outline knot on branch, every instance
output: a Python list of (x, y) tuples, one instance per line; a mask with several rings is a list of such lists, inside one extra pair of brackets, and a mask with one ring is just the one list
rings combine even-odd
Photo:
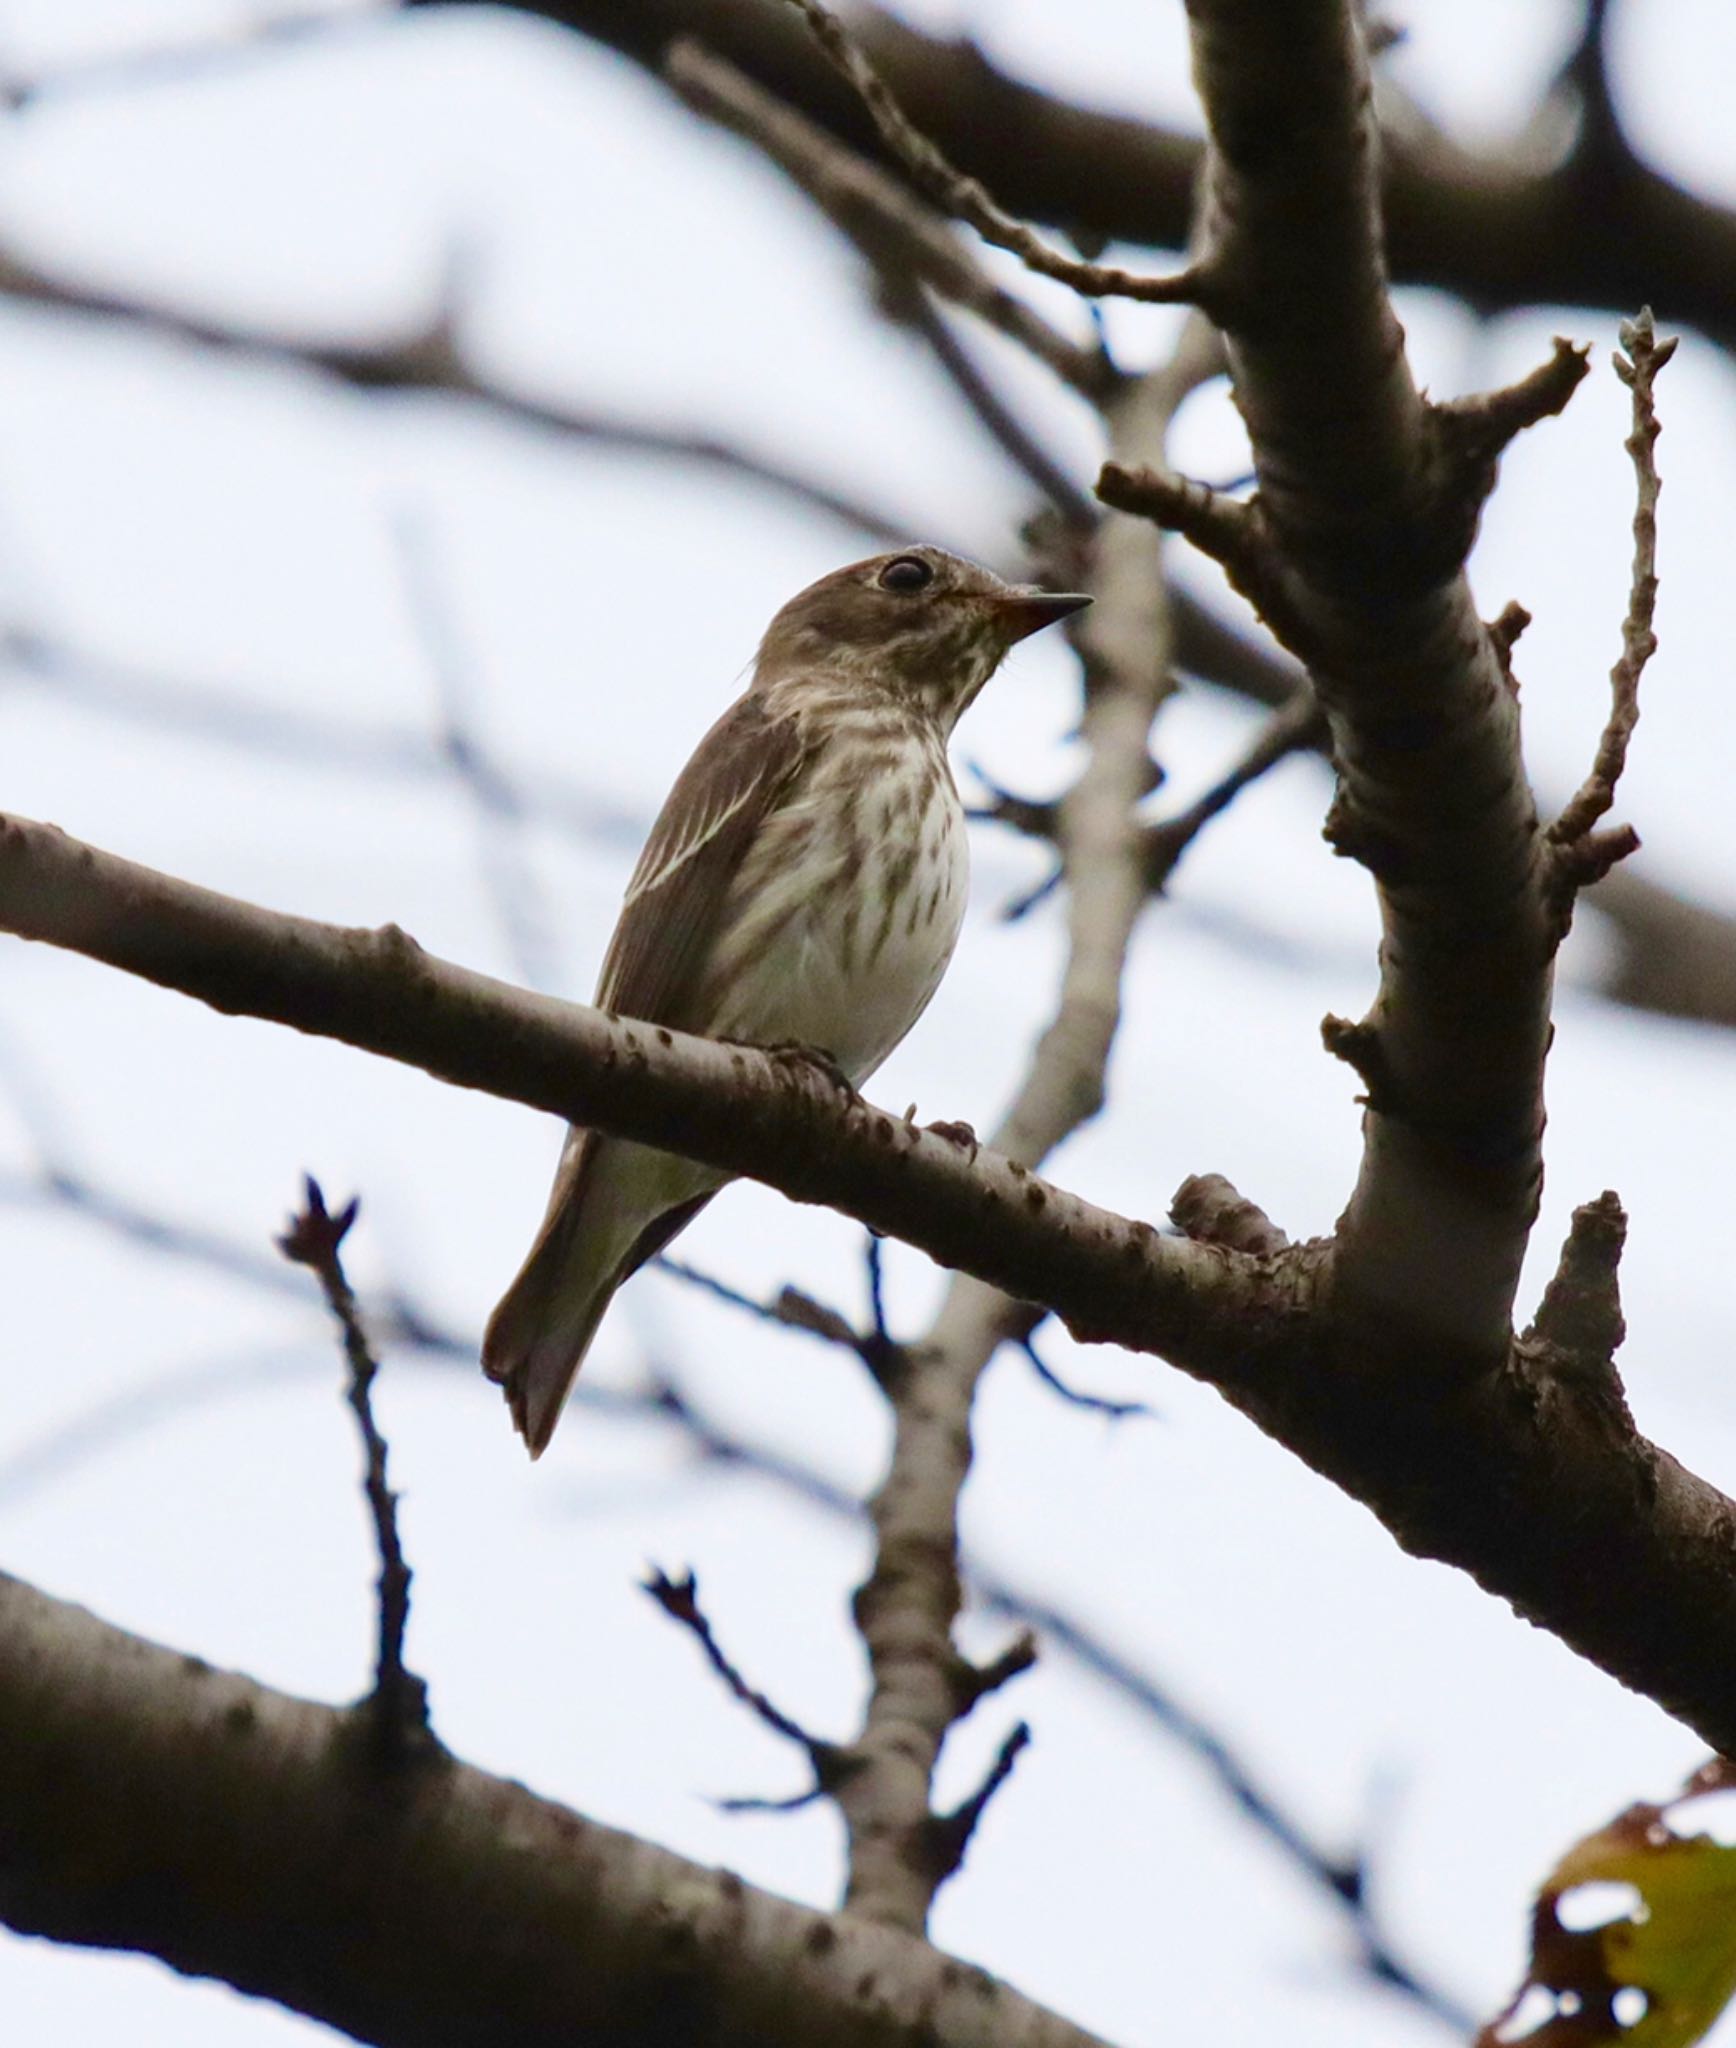
[(1402, 851), (1392, 836), (1375, 829), (1358, 810), (1342, 782), (1336, 789), (1322, 825), (1322, 835), (1337, 857), (1354, 860), (1377, 880), (1390, 883), (1395, 878)]
[(395, 922), (389, 922), (374, 930), (364, 930), (357, 935), (367, 948), (372, 950), (380, 967), (386, 971), (411, 976), (420, 972), (427, 958), (425, 951), (418, 941)]
[(1626, 1237), (1626, 1218), (1617, 1195), (1609, 1191), (1576, 1209), (1556, 1272), (1546, 1288), (1535, 1318), (1519, 1342), (1529, 1355), (1557, 1380), (1604, 1392), (1626, 1407), (1614, 1357), (1626, 1334), (1619, 1293), (1618, 1268)]
[(1223, 1175), (1209, 1174), (1188, 1177), (1177, 1190), (1170, 1207), (1170, 1219), (1190, 1240), (1257, 1257), (1275, 1255), (1291, 1244), (1286, 1233), (1266, 1216), (1259, 1206), (1239, 1192)]
[(1495, 620), (1487, 623), (1486, 630), (1510, 694), (1516, 698), (1519, 694), (1519, 685), (1512, 663), (1512, 652), (1519, 639), (1532, 621), (1532, 615), (1520, 603), (1509, 601)]
[(1357, 1098), (1366, 1107), (1378, 1114), (1392, 1114), (1395, 1088), (1377, 1027), (1367, 1021), (1354, 1022), (1329, 1013), (1322, 1021), (1320, 1029), (1323, 1044), (1328, 1053), (1348, 1064), (1364, 1083), (1365, 1092)]

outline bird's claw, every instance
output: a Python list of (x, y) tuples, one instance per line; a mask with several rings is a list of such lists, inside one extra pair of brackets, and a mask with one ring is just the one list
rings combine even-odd
[(856, 1100), (856, 1087), (834, 1056), (824, 1049), (805, 1042), (789, 1041), (762, 1047), (768, 1057), (783, 1064), (801, 1069), (822, 1079), (846, 1102)]

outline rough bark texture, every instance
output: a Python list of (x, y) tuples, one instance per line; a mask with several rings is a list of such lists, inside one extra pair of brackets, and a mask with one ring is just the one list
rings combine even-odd
[[(908, 1351), (892, 1395), (895, 1442), (886, 1478), (869, 1505), (877, 1542), (874, 1566), (854, 1605), (873, 1678), (867, 1714), (838, 1796), (852, 1833), (848, 1905), (896, 1925), (920, 1929), (947, 1868), (935, 1857), (931, 1789), (942, 1744), (973, 1698), (951, 1634), (960, 1608), (958, 1511), (972, 1456), (972, 1411), (981, 1376), (1003, 1343), (1030, 1329), (1030, 1310), (1006, 1293), (965, 1274), (954, 1276), (933, 1326)], [(1096, 534), (1087, 578), (1096, 601), (1076, 632), (1085, 678), (1084, 769), (1059, 806), (1056, 839), (1068, 887), (1068, 949), (1057, 1006), (1020, 1087), (990, 1142), (1020, 1168), (1033, 1168), (1102, 1107), (1128, 946), (1148, 897), (1139, 804), (1151, 785), (1149, 738), (1153, 717), (1173, 686), (1160, 539), (1141, 521), (1111, 516)], [(1160, 456), (1172, 416), (1184, 397), (1220, 365), (1211, 330), (1195, 319), (1174, 362), (1121, 394), (1106, 415), (1111, 444), (1134, 460)]]
[(1458, 456), (1450, 420), (1418, 396), (1386, 293), (1378, 211), (1377, 140), (1361, 38), (1349, 7), (1217, 1), (1192, 8), (1196, 73), (1209, 116), (1206, 242), (1230, 304), (1224, 315), (1237, 397), (1255, 449), (1261, 551), (1275, 586), (1260, 593), (1312, 670), (1329, 718), (1341, 788), (1329, 831), (1377, 877), (1383, 921), (1381, 989), (1367, 1021), (1336, 1044), (1367, 1082), (1364, 1164), (1338, 1235), (1335, 1283), (1347, 1330), (1378, 1327), (1415, 1355), (1492, 1366), (1505, 1355), (1513, 1295), (1541, 1181), (1542, 1074), (1556, 938), (1535, 811), (1519, 750), (1517, 710), (1461, 569), (1487, 481)]
[(1307, 1244), (1262, 1257), (1174, 1238), (1085, 1202), (996, 1155), (849, 1099), (801, 1063), (655, 1031), (530, 994), (433, 959), (396, 931), (351, 931), (269, 913), (82, 847), (51, 828), (8, 819), (0, 830), (0, 928), (54, 941), (234, 1011), (291, 1024), (553, 1113), (668, 1146), (836, 1208), (1000, 1289), (1054, 1308), (1080, 1337), (1158, 1354), (1221, 1390), (1271, 1434), (1374, 1510), (1406, 1548), (1454, 1563), (1623, 1682), (1651, 1696), (1722, 1751), (1736, 1747), (1736, 1506), (1635, 1432), (1623, 1413), (1513, 1356), (1485, 1375), (1419, 1377), (1408, 1341), (1361, 1325), (1364, 1350), (1350, 1349), (1331, 1311), (1331, 1247)]
[[(23, 820), (0, 820), (0, 928), (68, 947), (234, 1012), (273, 1019), (825, 1202), (959, 1270), (932, 1341), (893, 1383), (899, 1435), (861, 1615), (875, 1682), (856, 1775), (838, 1793), (853, 1828), (853, 1916), (806, 1915), (445, 1763), (370, 1774), (337, 1717), (153, 1650), (14, 1585), (0, 1590), (0, 1905), (11, 1922), (65, 1938), (143, 1946), (383, 2041), (1078, 2043), (1078, 2034), (913, 1940), (938, 1880), (922, 1863), (933, 1760), (970, 1687), (953, 1652), (957, 1494), (969, 1461), (970, 1388), (1027, 1303), (1057, 1311), (1078, 1335), (1170, 1358), (1375, 1511), (1406, 1548), (1450, 1561), (1726, 1751), (1736, 1751), (1736, 1507), (1635, 1432), (1615, 1369), (1621, 1215), (1612, 1197), (1585, 1208), (1534, 1326), (1514, 1336), (1513, 1293), (1536, 1205), (1552, 966), (1567, 909), (1524, 773), (1502, 646), (1477, 620), (1461, 568), (1504, 438), (1564, 399), (1578, 370), (1565, 356), (1509, 394), (1438, 408), (1415, 391), (1386, 289), (1377, 138), (1356, 9), (1345, 0), (1191, 0), (1195, 61), (1208, 127), (1200, 265), (1253, 443), (1260, 493), (1251, 505), (1123, 465), (1104, 495), (1176, 526), (1216, 552), (1314, 674), (1342, 784), (1331, 833), (1375, 878), (1384, 922), (1380, 993), (1366, 1021), (1327, 1032), (1368, 1090), (1362, 1171), (1334, 1239), (1298, 1246), (1220, 1180), (1195, 1180), (1177, 1208), (1181, 1239), (1091, 1206), (1028, 1170), (1098, 1100), (1125, 944), (1150, 882), (1133, 819), (1147, 722), (1169, 679), (1154, 538), (1110, 524), (1099, 561), (1106, 603), (1086, 779), (1062, 808), (1057, 835), (1082, 874), (1057, 1025), (993, 1152), (947, 1126), (924, 1131), (841, 1092), (809, 1061), (698, 1041), (532, 996), (430, 958), (394, 928), (356, 933), (264, 912), (111, 858)], [(1148, 219), (1197, 163), (1192, 145), (1016, 89), (975, 60), (870, 14), (866, 40), (912, 116), (1020, 210), (1066, 224), (1117, 226), (1116, 165), (1133, 164)], [(861, 143), (867, 124), (786, 10), (717, 0), (545, 7), (652, 65), (687, 31)]]
[(0, 1916), (15, 1930), (70, 1943), (147, 1950), (188, 1975), (215, 1976), (386, 2048), (767, 2048), (825, 2040), (828, 2048), (1101, 2048), (1090, 2035), (922, 1942), (845, 1915), (824, 1915), (754, 1890), (729, 1872), (702, 1868), (448, 1758), (382, 1773), (357, 1720), (120, 1632), (82, 1610), (0, 1575)]

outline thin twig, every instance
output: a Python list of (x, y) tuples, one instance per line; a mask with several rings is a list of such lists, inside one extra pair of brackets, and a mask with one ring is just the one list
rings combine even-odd
[(391, 524), (405, 600), (439, 696), (441, 753), (469, 798), (477, 818), (479, 868), (516, 972), (526, 985), (546, 992), (558, 989), (564, 980), (551, 936), (553, 922), (541, 884), (522, 840), (530, 816), (523, 792), (491, 757), (476, 727), (474, 670), (438, 572), (429, 525), (421, 514), (402, 509)]
[(1208, 823), (1223, 813), (1241, 792), (1291, 755), (1319, 748), (1326, 738), (1326, 718), (1311, 689), (1305, 687), (1266, 720), (1241, 758), (1196, 801), (1174, 817), (1149, 826), (1146, 839), (1148, 884), (1155, 892), (1164, 890), (1179, 860)]
[(894, 178), (694, 41), (681, 39), (670, 48), (663, 67), (670, 85), (691, 108), (750, 140), (818, 206), (877, 269), (904, 270), (1016, 343), (1089, 401), (1100, 404), (1121, 379), (1100, 348), (1072, 341), (1021, 299), (995, 282), (951, 228)]
[(309, 1175), (305, 1179), (304, 1204), (277, 1243), (287, 1259), (315, 1271), (341, 1333), (348, 1370), (348, 1398), (362, 1437), (365, 1460), (364, 1490), (373, 1524), (379, 1557), (377, 1651), (374, 1686), (362, 1710), (370, 1726), (374, 1754), (380, 1763), (396, 1766), (427, 1752), (432, 1742), (426, 1682), (405, 1667), (402, 1651), (410, 1604), (411, 1571), (404, 1556), (397, 1525), (397, 1498), (387, 1483), (387, 1445), (373, 1417), (371, 1394), (378, 1366), (362, 1326), (359, 1308), (341, 1263), (341, 1247), (360, 1207), (355, 1198), (334, 1215), (328, 1212), (319, 1184)]
[(889, 1329), (885, 1297), (883, 1240), (876, 1234), (871, 1232), (866, 1235), (864, 1253), (872, 1331), (875, 1340), (883, 1346), (891, 1346), (894, 1342)]
[(1042, 442), (1035, 429), (1015, 412), (918, 282), (901, 291), (888, 278), (883, 295), (890, 316), (920, 336), (977, 421), (1054, 510), (1067, 529), (1086, 536), (1093, 531), (1101, 518), (1097, 504)]
[(425, 394), (449, 397), (504, 425), (627, 454), (682, 463), (759, 484), (877, 542), (895, 545), (917, 532), (934, 533), (934, 522), (886, 508), (706, 430), (635, 419), (515, 388), (487, 377), (469, 359), (458, 308), (441, 302), (421, 325), (382, 341), (317, 343), (271, 329), (221, 321), (127, 292), (74, 282), (40, 266), (21, 250), (0, 243), (0, 296), (138, 329), (227, 356), (243, 356), (316, 375), (386, 401)]
[(884, 81), (835, 14), (818, 0), (787, 0), (800, 12), (833, 65), (858, 94), (884, 142), (922, 191), (943, 210), (971, 226), (986, 242), (1016, 256), (1030, 271), (1066, 285), (1086, 297), (1120, 296), (1150, 304), (1198, 303), (1208, 284), (1204, 272), (1191, 266), (1170, 277), (1152, 277), (1068, 257), (1050, 248), (1030, 227), (999, 207), (979, 181), (959, 171), (933, 142), (909, 121)]
[(1100, 1414), (1111, 1420), (1120, 1420), (1132, 1416), (1151, 1416), (1154, 1412), (1148, 1405), (1137, 1401), (1122, 1401), (1089, 1393), (1073, 1387), (1054, 1372), (1038, 1351), (1033, 1336), (1025, 1336), (1018, 1347), (1040, 1381), (1069, 1405)]
[(933, 1859), (937, 1884), (956, 1873), (962, 1864), (972, 1837), (990, 1801), (1010, 1777), (1018, 1757), (1031, 1741), (1029, 1724), (1020, 1721), (1010, 1730), (978, 1789), (948, 1814), (932, 1816), (928, 1832), (928, 1846)]
[(880, 1383), (893, 1370), (900, 1347), (882, 1328), (858, 1329), (846, 1316), (802, 1290), (787, 1284), (768, 1300), (752, 1296), (725, 1281), (665, 1254), (655, 1260), (655, 1268), (727, 1305), (769, 1323), (805, 1334), (854, 1354)]
[(1658, 341), (1649, 308), (1619, 329), (1623, 353), (1613, 355), (1614, 368), (1632, 394), (1632, 427), (1625, 444), (1634, 469), (1636, 485), (1630, 594), (1622, 632), (1622, 652), (1611, 671), (1611, 707), (1589, 776), (1550, 829), (1550, 842), (1566, 850), (1585, 846), (1598, 822), (1611, 809), (1639, 712), (1639, 683), (1657, 642), (1653, 626), (1658, 585), (1656, 512), (1661, 486), (1655, 460), (1656, 441), (1661, 430), (1654, 403), (1654, 380), (1676, 351), (1676, 338)]
[(801, 1749), (814, 1772), (814, 1786), (787, 1800), (733, 1799), (722, 1802), (728, 1811), (792, 1811), (833, 1790), (850, 1766), (847, 1752), (809, 1732), (749, 1683), (720, 1647), (709, 1621), (699, 1604), (696, 1575), (690, 1570), (679, 1580), (654, 1567), (641, 1587), (663, 1612), (693, 1635), (714, 1671), (737, 1700), (746, 1706), (767, 1729)]

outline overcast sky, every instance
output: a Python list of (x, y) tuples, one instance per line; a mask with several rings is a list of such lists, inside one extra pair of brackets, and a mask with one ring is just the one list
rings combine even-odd
[[(289, 910), (407, 928), (436, 952), (587, 997), (641, 830), (786, 596), (866, 546), (847, 525), (689, 468), (627, 460), (444, 404), (363, 398), (280, 362), (224, 358), (63, 315), (0, 314), (0, 625), (49, 637), (66, 665), (0, 667), (0, 801), (137, 859)], [(77, 279), (312, 340), (408, 331), (457, 269), (474, 358), (504, 384), (615, 416), (720, 433), (887, 506), (918, 535), (1011, 562), (1025, 498), (912, 345), (869, 321), (853, 263), (748, 150), (697, 128), (637, 70), (543, 24), (477, 11), (371, 23), (203, 67), (87, 70), (93, 59), (233, 28), (248, 9), (157, 0), (0, 3), (0, 62), (14, 77), (66, 76), (0, 133), (0, 237)], [(363, 1205), (351, 1270), (474, 1333), (540, 1217), (559, 1133), (531, 1113), (181, 1000), (64, 955), (0, 948), (1, 1565), (120, 1624), (296, 1692), (342, 1701), (366, 1685), (372, 1569), (336, 1355), (309, 1289), (273, 1270), (269, 1245), (307, 1168)], [(1379, 1909), (1408, 1954), (1476, 2009), (1498, 2006), (1519, 1974), (1530, 1891), (1561, 1847), (1635, 1797), (1664, 1797), (1700, 1757), (1694, 1739), (1446, 1570), (1404, 1558), (1371, 1519), (1178, 1374), (1042, 1333), (1055, 1370), (1158, 1411), (1116, 1426), (1060, 1405), (1012, 1355), (988, 1375), (964, 1522), (971, 1551), (1036, 1597), (1059, 1602), (1208, 1719), (1327, 1845), (1372, 1844)], [(855, 1729), (863, 1674), (846, 1598), (866, 1566), (862, 1534), (761, 1481), (703, 1470), (668, 1430), (582, 1405), (533, 1471), (476, 1371), (392, 1356), (381, 1396), (417, 1579), (410, 1645), (447, 1743), (470, 1760), (785, 1894), (830, 1904), (841, 1868), (835, 1816), (726, 1818), (717, 1798), (800, 1789), (801, 1763), (743, 1715), (634, 1585), (649, 1563), (696, 1568), (723, 1641), (789, 1712), (827, 1734)], [(1193, 1762), (1126, 1704), (1054, 1655), (948, 1745), (940, 1796), (961, 1797), (1018, 1715), (1036, 1736), (936, 1913), (936, 1939), (1130, 2048), (1180, 2041), (1424, 2044), (1442, 2031), (1355, 1975), (1341, 1924)], [(1099, 1202), (1155, 1217), (1186, 1173), (1225, 1171), (1296, 1235), (1330, 1228), (1356, 1169), (1354, 1078), (1319, 1051), (1318, 1018), (1359, 1012), (1375, 980), (1367, 879), (1320, 843), (1323, 778), (1293, 762), (1215, 825), (1137, 936), (1109, 1114), (1064, 1149), (1055, 1176)], [(1736, 1039), (1623, 1012), (1582, 990), (1598, 938), (1590, 919), (1569, 960), (1550, 1075), (1549, 1187), (1523, 1299), (1534, 1302), (1574, 1204), (1614, 1186), (1631, 1209), (1624, 1372), (1640, 1423), (1712, 1481), (1736, 1488), (1727, 1173), (1736, 1131)], [(1536, 615), (1518, 656), (1533, 769), (1546, 793), (1578, 781), (1599, 728), (1625, 591), (1630, 495), (1610, 317), (1569, 310), (1480, 329), (1446, 301), (1409, 293), (1400, 304), (1420, 378), (1443, 396), (1529, 368), (1557, 329), (1595, 344), (1594, 380), (1511, 457), (1473, 566), (1485, 614), (1517, 597)], [(1644, 870), (1736, 908), (1728, 707), (1736, 398), (1728, 364), (1691, 336), (1665, 380), (1662, 640), (1620, 809), (1645, 836)], [(616, 1304), (584, 1379), (605, 1394), (670, 1374), (726, 1426), (861, 1494), (881, 1470), (886, 1416), (856, 1365), (648, 1274)], [(1053, 999), (1060, 906), (1009, 927), (996, 913), (1043, 872), (1033, 848), (979, 835), (970, 921), (943, 993), (872, 1094), (991, 1126)], [(17, 2048), (84, 2039), (245, 2048), (309, 2038), (308, 2024), (160, 1968), (0, 1937), (0, 2025)], [(1162, 119), (1190, 118), (1181, 9), (1137, 0), (923, 2), (908, 9), (1061, 90)], [(1736, 25), (1717, 1), (1656, 0), (1619, 24), (1622, 102), (1643, 145), (1703, 192), (1736, 202), (1728, 101)], [(1508, 144), (1572, 30), (1570, 8), (1416, 0), (1394, 74), (1472, 141)], [(863, 1297), (859, 1231), (746, 1186), (708, 1210), (682, 1254), (752, 1293), (794, 1281), (856, 1313)], [(964, 726), (956, 753), (1016, 789), (1049, 793), (1071, 772), (1076, 676), (1052, 635), (1022, 650)], [(146, 1249), (28, 1192), (46, 1156), (134, 1207), (259, 1259), (252, 1276)], [(435, 754), (452, 692), (488, 748), (559, 812), (502, 842)], [(1244, 715), (1196, 690), (1165, 710), (1156, 743), (1181, 801), (1244, 743)], [(1099, 455), (1093, 421), (998, 348), (987, 352), (1083, 479)], [(1208, 391), (1180, 422), (1178, 459), (1220, 478), (1242, 459), (1228, 401)], [(942, 1284), (924, 1258), (888, 1251), (896, 1329), (919, 1331)], [(1172, 316), (1116, 307), (1110, 331), (1129, 364), (1157, 359)], [(405, 554), (436, 594), (431, 636)]]

